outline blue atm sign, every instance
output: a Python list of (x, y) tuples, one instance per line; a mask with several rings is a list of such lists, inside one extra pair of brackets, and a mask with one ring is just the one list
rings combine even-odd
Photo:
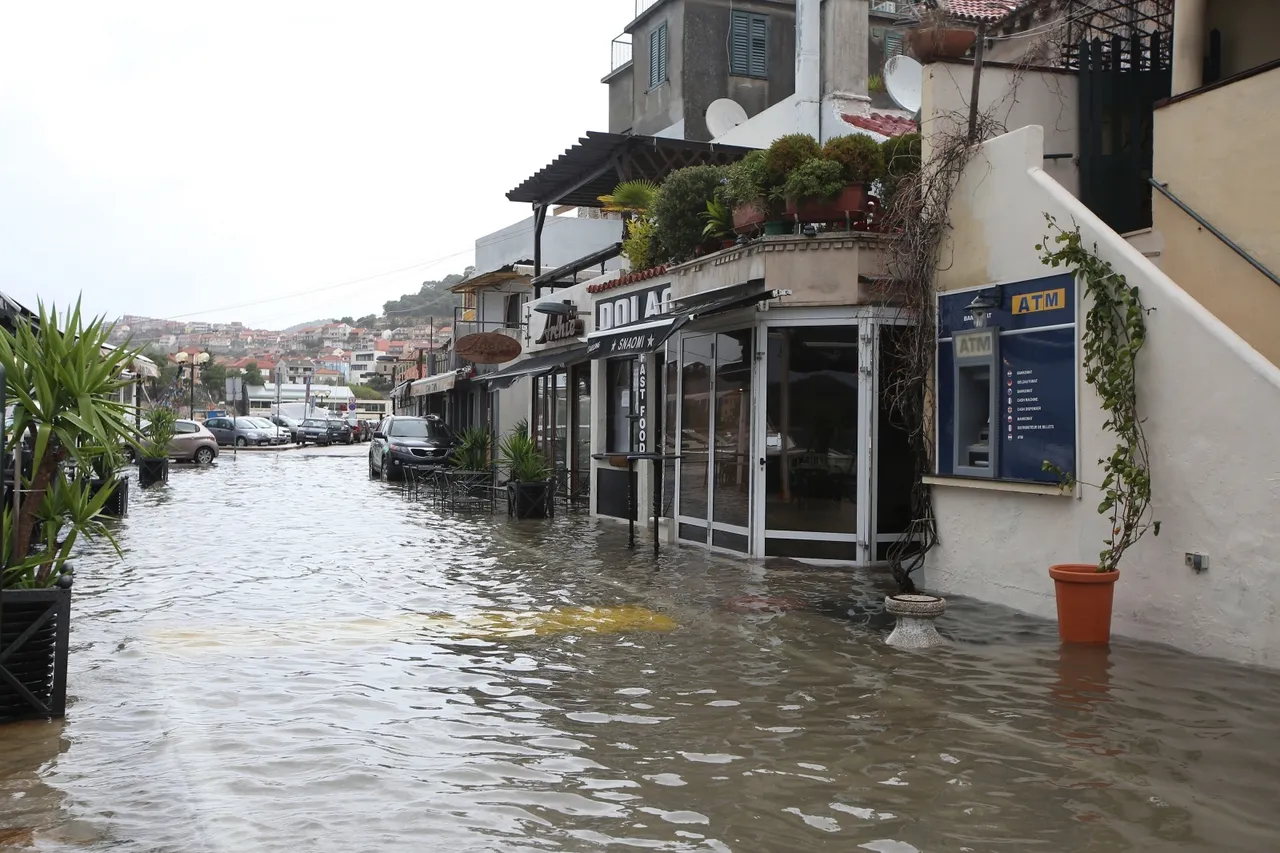
[(1035, 313), (1045, 311), (1057, 310), (1066, 306), (1066, 288), (1061, 288), (1015, 295), (1012, 299), (1012, 311), (1013, 315)]

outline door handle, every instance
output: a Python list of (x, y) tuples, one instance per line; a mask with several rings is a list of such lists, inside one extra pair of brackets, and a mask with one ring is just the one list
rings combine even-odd
[(759, 460), (759, 464), (761, 467), (765, 467), (766, 463), (766, 458), (762, 456)]

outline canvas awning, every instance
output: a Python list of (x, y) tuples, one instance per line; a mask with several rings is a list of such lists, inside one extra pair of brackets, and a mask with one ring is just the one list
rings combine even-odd
[(410, 386), (410, 397), (422, 397), (450, 390), (455, 387), (457, 379), (457, 371), (452, 371), (413, 381)]
[(573, 345), (546, 352), (540, 352), (518, 361), (501, 370), (480, 378), (497, 388), (507, 388), (521, 377), (539, 375), (551, 372), (568, 364), (581, 360), (587, 355), (588, 343), (578, 343)]

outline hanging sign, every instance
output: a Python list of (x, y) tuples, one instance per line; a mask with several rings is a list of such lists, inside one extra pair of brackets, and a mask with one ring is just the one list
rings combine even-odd
[(457, 340), (455, 351), (459, 357), (475, 364), (500, 364), (513, 360), (522, 353), (521, 343), (513, 337), (497, 332), (482, 332), (467, 335)]
[(568, 314), (549, 314), (542, 335), (534, 342), (540, 345), (553, 342), (575, 339), (583, 335), (584, 329), (584, 322), (577, 316), (576, 310)]
[(648, 434), (647, 411), (648, 394), (647, 381), (647, 358), (639, 358), (638, 363), (638, 370), (636, 400), (637, 430), (637, 452), (648, 452)]

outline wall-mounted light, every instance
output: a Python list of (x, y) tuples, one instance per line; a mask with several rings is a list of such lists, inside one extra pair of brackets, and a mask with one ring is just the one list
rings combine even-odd
[(565, 316), (574, 313), (574, 304), (570, 301), (566, 300), (562, 301), (553, 301), (550, 300), (537, 303), (533, 307), (534, 311), (548, 315), (556, 315)]
[(995, 306), (995, 302), (986, 296), (979, 294), (966, 306), (966, 310), (971, 314), (974, 328), (985, 328), (990, 315), (991, 311)]

